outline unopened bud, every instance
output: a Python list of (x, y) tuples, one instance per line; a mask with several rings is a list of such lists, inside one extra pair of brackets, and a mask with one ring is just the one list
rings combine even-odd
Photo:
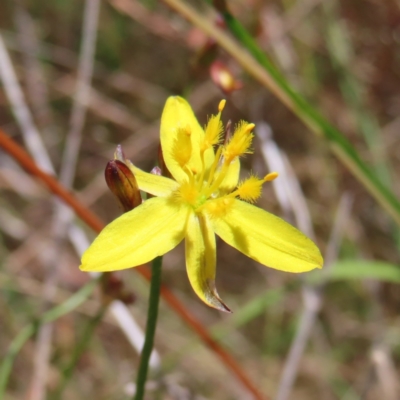
[(121, 161), (125, 163), (126, 159), (126, 158), (121, 145), (119, 144), (118, 144), (114, 153), (114, 159), (117, 160)]
[[(135, 176), (127, 165), (119, 159), (114, 159), (116, 160), (109, 161), (105, 170), (105, 178), (108, 186), (111, 191), (117, 198), (122, 207), (125, 212), (130, 211), (142, 203), (142, 199), (140, 193)], [(121, 151), (121, 157), (123, 156), (122, 149)]]
[(226, 65), (220, 61), (215, 61), (210, 68), (210, 74), (213, 81), (224, 93), (229, 94), (236, 90), (241, 89), (243, 86), (242, 82), (236, 79)]
[(160, 176), (162, 175), (162, 171), (160, 167), (156, 166), (155, 167), (154, 166), (150, 172), (151, 174), (155, 175)]
[(215, 25), (224, 30), (226, 30), (226, 23), (224, 17), (220, 14), (227, 12), (226, 5), (227, 4), (222, 4), (220, 3), (225, 3), (225, 1), (221, 1), (217, 0), (218, 1), (214, 1), (214, 6), (220, 13), (217, 14), (215, 21)]

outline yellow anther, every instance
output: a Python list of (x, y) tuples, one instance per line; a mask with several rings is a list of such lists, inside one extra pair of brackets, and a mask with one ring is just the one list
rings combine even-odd
[(209, 120), (205, 128), (205, 133), (204, 138), (201, 144), (201, 151), (203, 152), (207, 149), (220, 142), (223, 130), (223, 125), (221, 121), (221, 113), (225, 105), (226, 100), (221, 100), (219, 104), (218, 111), (219, 111), (217, 115), (212, 115)]
[(272, 172), (268, 174), (263, 178), (264, 182), (272, 181), (276, 179), (279, 175), (277, 172)]
[(250, 132), (255, 128), (255, 124), (253, 123), (249, 123), (246, 128), (247, 133), (248, 132)]

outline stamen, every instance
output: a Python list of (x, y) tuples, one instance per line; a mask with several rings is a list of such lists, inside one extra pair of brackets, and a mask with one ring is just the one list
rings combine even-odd
[(237, 191), (241, 199), (247, 201), (251, 203), (255, 202), (261, 195), (262, 185), (265, 182), (254, 176), (251, 176), (240, 184)]
[(205, 164), (204, 155), (204, 151), (201, 151), (201, 173), (198, 178), (197, 185), (198, 183), (198, 190), (202, 190), (200, 189), (202, 188), (205, 174)]
[(254, 136), (251, 131), (254, 129), (255, 125), (251, 123), (250, 124), (242, 120), (237, 126), (234, 133), (232, 137), (228, 143), (225, 147), (224, 152), (224, 157), (230, 164), (235, 158), (247, 153), (253, 153), (250, 149), (251, 144)]
[(209, 188), (206, 193), (207, 193), (207, 197), (208, 197), (217, 190), (224, 179), (227, 173), (230, 163), (225, 160), (224, 159), (224, 164), (223, 162), (222, 167), (218, 174), (216, 179)]
[(277, 172), (272, 172), (268, 174), (263, 178), (264, 182), (272, 181), (276, 179), (279, 175)]
[(239, 197), (243, 200), (252, 203), (256, 201), (261, 195), (263, 183), (274, 180), (278, 177), (278, 172), (272, 172), (268, 174), (262, 179), (260, 179), (255, 176), (251, 176), (247, 179), (238, 184), (238, 189), (228, 195), (230, 197)]
[[(226, 104), (226, 100), (222, 99), (218, 106), (218, 114), (211, 116), (205, 129), (204, 139), (201, 144), (200, 150), (202, 166), (202, 171), (200, 175), (200, 179), (198, 181), (198, 188), (201, 189), (205, 175), (205, 151), (215, 145), (220, 143), (221, 141), (223, 130), (223, 125), (221, 121), (221, 114)], [(212, 175), (213, 175), (218, 164), (219, 159), (220, 155), (217, 155), (212, 168), (213, 170)], [(213, 180), (209, 178), (208, 181), (210, 182)]]
[(221, 140), (223, 130), (223, 126), (221, 120), (221, 113), (225, 105), (226, 101), (222, 100), (219, 104), (218, 109), (219, 111), (217, 115), (212, 115), (209, 120), (205, 129), (205, 133), (203, 142), (201, 145), (201, 151), (202, 153), (206, 150), (214, 145), (218, 144)]
[(213, 164), (211, 167), (208, 178), (208, 185), (211, 186), (213, 182), (215, 172), (218, 165), (219, 164), (222, 151), (222, 146), (220, 146), (217, 151), (215, 157)]
[(246, 130), (250, 133), (255, 127), (255, 124), (253, 123), (249, 123), (247, 126)]

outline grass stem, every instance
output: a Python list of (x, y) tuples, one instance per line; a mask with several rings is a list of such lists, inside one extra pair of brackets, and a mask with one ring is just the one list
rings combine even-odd
[(149, 362), (153, 347), (158, 315), (158, 308), (160, 295), (161, 283), (162, 257), (156, 257), (152, 263), (152, 273), (150, 286), (150, 290), (148, 312), (145, 336), (145, 340), (141, 356), (141, 358), (136, 381), (136, 391), (133, 400), (142, 400), (144, 396)]

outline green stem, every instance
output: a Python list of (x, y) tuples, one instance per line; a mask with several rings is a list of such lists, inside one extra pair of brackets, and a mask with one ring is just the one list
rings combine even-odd
[(160, 294), (161, 282), (162, 257), (156, 257), (152, 263), (152, 274), (150, 286), (150, 290), (148, 312), (145, 336), (145, 340), (141, 356), (141, 358), (136, 381), (136, 391), (133, 400), (142, 400), (144, 396), (146, 379), (147, 379), (148, 366), (153, 346), (158, 314), (158, 307)]
[(377, 174), (366, 165), (352, 145), (341, 132), (334, 127), (299, 94), (293, 90), (289, 84), (267, 56), (260, 48), (253, 38), (235, 17), (229, 12), (227, 8), (223, 8), (221, 12), (227, 26), (230, 31), (236, 38), (253, 56), (264, 69), (272, 80), (271, 85), (276, 88), (275, 94), (281, 94), (281, 99), (312, 130), (319, 135), (321, 134), (329, 141), (333, 151), (382, 206), (394, 219), (399, 226), (400, 224), (400, 203), (388, 185), (381, 181)]
[(301, 96), (294, 91), (282, 75), (274, 66), (268, 57), (263, 53), (254, 40), (238, 21), (230, 13), (226, 6), (228, 2), (221, 0), (215, 2), (224, 19), (229, 30), (241, 44), (239, 44), (207, 18), (195, 10), (189, 3), (182, 0), (162, 0), (193, 24), (209, 35), (251, 75), (274, 94), (291, 110), (316, 134), (325, 138), (329, 143), (334, 153), (376, 199), (387, 212), (391, 215), (398, 225), (400, 225), (400, 203), (390, 188), (383, 184), (376, 174), (361, 158), (346, 137), (326, 120)]

